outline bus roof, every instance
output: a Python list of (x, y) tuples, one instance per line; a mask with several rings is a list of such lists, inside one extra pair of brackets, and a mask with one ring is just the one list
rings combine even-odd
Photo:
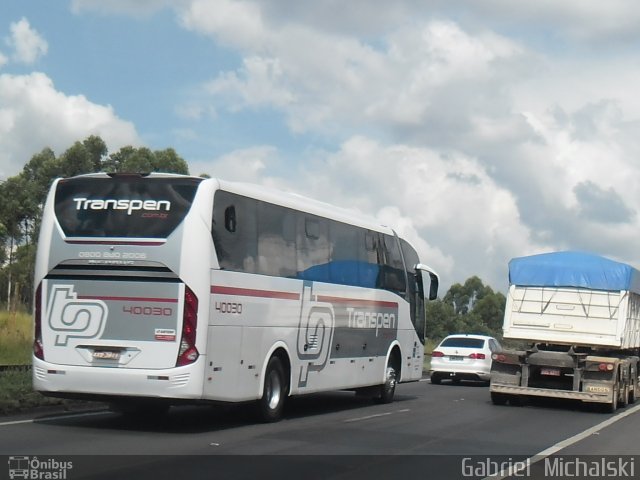
[(203, 179), (197, 176), (171, 173), (153, 172), (147, 174), (131, 173), (124, 173), (110, 174), (103, 172), (79, 175), (73, 178), (85, 177), (90, 178), (123, 177), (140, 176), (146, 178), (188, 177), (201, 179), (205, 182), (211, 182), (215, 185), (214, 189), (219, 189), (247, 197), (256, 199), (327, 218), (337, 221), (388, 234), (393, 235), (394, 231), (389, 227), (381, 224), (374, 218), (358, 212), (338, 207), (334, 205), (307, 197), (296, 193), (279, 190), (275, 188), (250, 183), (229, 181), (216, 178)]

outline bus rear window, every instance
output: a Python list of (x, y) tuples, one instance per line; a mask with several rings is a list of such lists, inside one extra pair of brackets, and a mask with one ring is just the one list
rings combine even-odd
[(203, 179), (171, 177), (114, 176), (101, 178), (93, 177), (81, 177), (61, 180), (58, 184), (55, 196), (55, 211), (56, 217), (66, 237), (112, 237), (135, 238), (167, 238), (183, 220), (190, 208), (198, 185)]

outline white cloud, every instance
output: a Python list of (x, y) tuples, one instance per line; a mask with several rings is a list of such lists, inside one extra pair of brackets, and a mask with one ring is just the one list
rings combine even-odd
[(214, 177), (231, 181), (239, 181), (260, 184), (269, 184), (273, 182), (270, 176), (272, 171), (280, 164), (281, 160), (278, 156), (277, 150), (271, 146), (257, 146), (249, 148), (230, 152), (216, 159), (204, 161), (190, 162), (190, 169), (194, 174), (207, 173)]
[(1, 68), (6, 64), (7, 64), (9, 60), (8, 57), (1, 52), (0, 53), (0, 68)]
[(46, 55), (48, 48), (48, 43), (40, 35), (36, 30), (32, 28), (26, 18), (22, 18), (20, 21), (12, 23), (10, 27), (11, 37), (7, 42), (15, 51), (13, 59), (21, 63), (30, 64), (34, 63), (39, 57)]
[(33, 154), (48, 146), (60, 153), (77, 141), (83, 139), (92, 134), (101, 136), (111, 151), (128, 144), (141, 145), (136, 129), (131, 123), (118, 118), (111, 107), (94, 104), (82, 95), (68, 96), (56, 90), (50, 78), (41, 73), (33, 73), (27, 76), (0, 74), (0, 177), (7, 177), (17, 173)]

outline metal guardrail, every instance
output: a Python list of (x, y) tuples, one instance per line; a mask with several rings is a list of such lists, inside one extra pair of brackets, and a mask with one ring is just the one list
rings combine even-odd
[(16, 371), (25, 372), (30, 371), (32, 367), (31, 364), (14, 364), (12, 365), (0, 365), (0, 373), (8, 371)]

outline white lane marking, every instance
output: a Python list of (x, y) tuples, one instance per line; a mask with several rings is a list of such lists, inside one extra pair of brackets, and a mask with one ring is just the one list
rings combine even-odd
[(391, 412), (387, 412), (360, 417), (348, 419), (343, 421), (344, 423), (348, 423), (366, 420), (381, 417), (392, 415), (396, 413), (405, 413), (410, 411), (410, 409), (402, 409), (400, 410)]
[(640, 410), (640, 405), (635, 406), (606, 420), (584, 431), (554, 445), (538, 453), (535, 457), (541, 456), (543, 458), (551, 455), (562, 449), (563, 449), (589, 436), (597, 433), (601, 430), (626, 417)]
[[(620, 413), (573, 436), (561, 441), (550, 447), (521, 462), (525, 465), (527, 464), (532, 465), (590, 436), (599, 434), (599, 431), (634, 413), (640, 411), (640, 404), (639, 404)], [(486, 477), (481, 480), (501, 480), (510, 476), (516, 476), (526, 467), (519, 469), (514, 469), (509, 472), (502, 471), (497, 475)]]
[(18, 424), (34, 423), (34, 419), (29, 419), (25, 420), (15, 421), (4, 422), (0, 423), (0, 426), (19, 425)]
[(4, 422), (0, 423), (0, 426), (8, 426), (13, 425), (33, 423), (37, 421), (49, 421), (62, 419), (79, 418), (83, 417), (104, 415), (113, 413), (108, 411), (104, 411), (100, 412), (93, 412), (63, 415), (65, 414), (48, 417), (45, 417), (29, 419), (13, 421)]

